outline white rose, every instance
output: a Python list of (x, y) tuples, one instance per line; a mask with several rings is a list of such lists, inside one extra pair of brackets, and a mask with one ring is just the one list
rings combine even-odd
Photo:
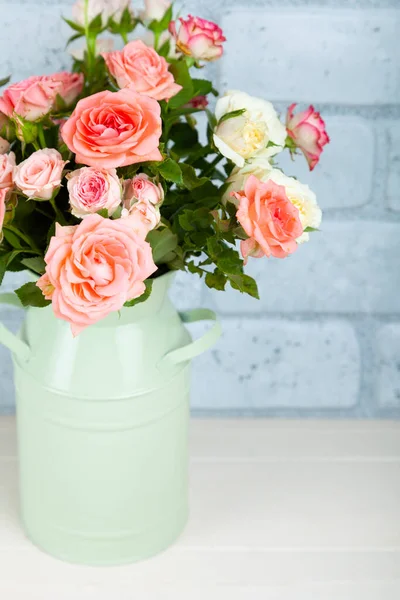
[(155, 20), (160, 21), (164, 16), (166, 12), (169, 8), (171, 6), (171, 2), (168, 0), (144, 0), (145, 6), (144, 10), (141, 14), (141, 18), (145, 21), (150, 21)]
[[(130, 0), (88, 0), (88, 14), (87, 16), (89, 24), (97, 15), (101, 14), (103, 25), (106, 25), (111, 15), (115, 21), (119, 22), (125, 9), (130, 6)], [(85, 27), (85, 0), (78, 0), (73, 6), (72, 11), (72, 15), (74, 22)]]
[[(114, 50), (114, 42), (112, 38), (97, 38), (96, 41), (96, 47), (95, 51), (97, 56), (101, 55), (101, 54), (106, 52), (110, 52)], [(81, 46), (69, 51), (70, 55), (77, 60), (83, 61), (86, 48), (85, 46)]]
[(229, 201), (237, 205), (238, 205), (238, 200), (231, 196), (231, 192), (237, 192), (243, 190), (248, 177), (252, 175), (256, 176), (259, 180), (264, 180), (272, 169), (273, 168), (269, 161), (270, 157), (269, 149), (267, 150), (263, 150), (250, 160), (246, 161), (243, 167), (234, 167), (227, 181), (229, 186), (223, 196), (223, 202), (225, 203)]
[[(300, 219), (304, 230), (308, 227), (316, 229), (320, 228), (322, 217), (322, 212), (317, 203), (315, 193), (305, 184), (303, 184), (294, 178), (286, 175), (277, 169), (272, 169), (262, 181), (266, 181), (270, 179), (279, 185), (284, 186), (288, 197), (292, 204), (298, 208)], [(309, 233), (305, 232), (296, 240), (299, 244), (309, 240)]]
[[(272, 104), (262, 99), (250, 96), (246, 93), (238, 91), (232, 91), (219, 99), (216, 105), (215, 114), (218, 124), (214, 132), (214, 144), (223, 155), (234, 162), (239, 167), (243, 167), (246, 159), (252, 158), (258, 153), (266, 150), (271, 157), (283, 149), (286, 137), (286, 129), (280, 121)], [(225, 114), (242, 109), (246, 109), (242, 115), (228, 119), (219, 124), (221, 119)], [(268, 142), (276, 144), (267, 149)]]

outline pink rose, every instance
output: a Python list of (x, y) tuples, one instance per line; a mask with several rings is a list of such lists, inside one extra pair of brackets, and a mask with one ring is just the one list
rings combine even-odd
[(324, 146), (330, 141), (326, 130), (325, 123), (318, 112), (314, 110), (314, 108), (311, 104), (308, 109), (294, 115), (295, 102), (288, 107), (286, 123), (287, 131), (290, 138), (294, 141), (296, 145), (304, 154), (309, 165), (310, 170), (313, 170), (318, 162)]
[(75, 101), (82, 92), (84, 83), (84, 78), (83, 74), (79, 73), (72, 73), (64, 71), (62, 72), (56, 73), (51, 76), (51, 79), (62, 84), (59, 94), (66, 105), (69, 106)]
[(299, 215), (299, 211), (290, 201), (283, 186), (277, 185), (271, 179), (264, 183), (251, 174), (246, 181), (244, 190), (231, 193), (239, 202), (239, 207), (237, 213), (237, 219), (250, 239), (242, 242), (240, 247), (246, 263), (248, 256), (259, 257), (263, 255), (283, 258), (296, 251), (297, 247), (296, 239), (302, 235), (303, 231)]
[(200, 95), (193, 98), (187, 103), (186, 107), (190, 107), (196, 109), (205, 109), (208, 105), (209, 103), (207, 97), (203, 95)]
[(57, 95), (62, 91), (63, 86), (62, 82), (53, 79), (47, 76), (34, 76), (8, 87), (0, 98), (0, 111), (4, 113), (7, 117), (12, 117), (14, 113), (29, 121), (34, 121), (39, 119), (50, 112), (55, 103)]
[(52, 148), (46, 148), (35, 152), (24, 161), (16, 166), (14, 179), (15, 185), (29, 198), (33, 198), (41, 200), (47, 200), (51, 199), (56, 189), (60, 187), (61, 183), (63, 170), (66, 163), (59, 152)]
[(176, 46), (186, 55), (191, 56), (197, 60), (203, 60), (212, 61), (220, 58), (223, 52), (222, 44), (226, 40), (220, 27), (214, 23), (198, 17), (192, 17), (190, 14), (187, 19), (179, 18), (180, 26), (177, 31), (176, 21), (171, 22), (169, 26), (169, 30), (176, 40)]
[(130, 209), (123, 209), (121, 216), (129, 225), (132, 229), (138, 233), (141, 237), (145, 238), (149, 232), (154, 229), (159, 225), (161, 218), (160, 212), (158, 207), (144, 200), (141, 200), (133, 205)]
[(147, 21), (151, 21), (155, 20), (160, 21), (164, 16), (166, 12), (171, 6), (171, 2), (168, 0), (144, 0), (145, 8), (141, 15), (142, 20)]
[(10, 147), (10, 143), (5, 139), (1, 137), (0, 138), (0, 153), (3, 154), (7, 152)]
[(169, 71), (167, 61), (162, 57), (152, 48), (147, 46), (140, 40), (130, 41), (121, 51), (115, 51), (102, 54), (110, 73), (115, 79), (119, 87), (123, 88), (127, 87), (157, 100), (167, 100), (178, 93), (183, 87), (175, 83), (173, 75)]
[(66, 227), (56, 226), (56, 235), (52, 237), (45, 259), (46, 265), (46, 274), (38, 280), (37, 285), (51, 301), (56, 317), (68, 321), (71, 325), (72, 333), (76, 335), (86, 327), (102, 319), (112, 312), (120, 310), (125, 302), (141, 296), (145, 290), (144, 281), (158, 269), (153, 260), (150, 245), (130, 227), (126, 219), (109, 220), (95, 214), (89, 216), (75, 227)]
[(124, 208), (129, 210), (133, 205), (135, 203), (139, 201), (144, 201), (156, 205), (161, 204), (164, 198), (164, 191), (162, 185), (153, 183), (147, 175), (142, 173), (133, 178), (124, 181)]
[(16, 165), (14, 152), (10, 152), (9, 154), (0, 154), (0, 189), (8, 188), (12, 188), (14, 184), (14, 174)]
[(104, 168), (114, 168), (146, 161), (157, 161), (162, 160), (162, 156), (158, 148), (161, 130), (160, 106), (156, 100), (128, 89), (124, 89), (117, 92), (104, 91), (93, 95), (79, 101), (73, 113), (63, 126), (61, 134), (64, 141), (69, 149), (76, 154), (76, 162), (92, 166)]
[(106, 209), (110, 217), (121, 203), (121, 185), (115, 168), (109, 170), (93, 167), (83, 167), (83, 168), (73, 171), (67, 175), (69, 198), (72, 214), (79, 218), (83, 218), (102, 209)]

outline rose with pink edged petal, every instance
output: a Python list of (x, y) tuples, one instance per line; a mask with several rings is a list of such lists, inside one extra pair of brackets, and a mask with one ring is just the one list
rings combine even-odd
[(29, 198), (34, 198), (40, 200), (50, 200), (56, 189), (60, 187), (64, 167), (67, 161), (63, 161), (61, 154), (56, 150), (52, 148), (46, 148), (35, 152), (15, 168), (14, 179), (14, 183), (23, 194)]
[(14, 184), (14, 175), (16, 166), (15, 155), (13, 151), (8, 154), (0, 154), (0, 189), (12, 188)]
[(36, 121), (51, 111), (56, 101), (57, 94), (61, 94), (63, 87), (63, 83), (54, 79), (50, 76), (34, 76), (8, 87), (0, 98), (0, 111), (10, 118), (14, 113), (29, 121)]
[(296, 145), (304, 154), (309, 165), (310, 170), (313, 170), (318, 162), (324, 146), (330, 141), (329, 137), (326, 131), (325, 123), (318, 112), (314, 108), (311, 104), (309, 108), (294, 115), (295, 102), (289, 106), (287, 113), (286, 125), (288, 136), (294, 141)]
[(99, 169), (95, 167), (85, 167), (71, 172), (67, 176), (68, 181), (67, 186), (69, 194), (69, 200), (72, 214), (78, 218), (84, 218), (103, 209), (107, 210), (110, 217), (121, 204), (122, 188), (117, 173), (116, 169)]
[(129, 89), (124, 89), (117, 92), (104, 91), (80, 100), (71, 116), (63, 125), (61, 135), (66, 145), (76, 156), (76, 162), (91, 166), (110, 169), (146, 161), (159, 161), (163, 159), (158, 147), (162, 129), (160, 104), (155, 100)]
[(174, 36), (177, 48), (183, 53), (197, 60), (213, 61), (221, 57), (223, 50), (222, 45), (226, 40), (220, 27), (211, 21), (189, 15), (187, 19), (179, 18), (180, 24), (178, 29), (175, 21), (172, 21), (169, 26), (170, 33)]
[(152, 257), (151, 247), (131, 226), (127, 219), (109, 220), (95, 214), (89, 216), (78, 225), (73, 227), (56, 226), (56, 235), (52, 237), (45, 257), (46, 271), (37, 283), (47, 299), (51, 300), (55, 316), (70, 323), (75, 336), (88, 326), (102, 319), (112, 312), (120, 310), (126, 302), (142, 295), (146, 289), (144, 281), (157, 270)]
[(151, 97), (157, 100), (167, 100), (178, 93), (183, 87), (175, 83), (173, 75), (168, 70), (169, 65), (166, 60), (162, 57), (152, 48), (148, 46), (141, 40), (130, 41), (121, 51), (115, 51), (102, 54), (110, 73), (117, 83), (120, 88), (128, 87), (133, 90)]
[(250, 239), (241, 242), (241, 251), (246, 263), (248, 255), (259, 258), (264, 255), (283, 258), (296, 251), (297, 247), (296, 239), (302, 235), (303, 231), (298, 208), (292, 204), (286, 194), (284, 187), (276, 184), (271, 180), (264, 183), (252, 174), (246, 181), (244, 190), (231, 193), (239, 202), (237, 214), (237, 219)]

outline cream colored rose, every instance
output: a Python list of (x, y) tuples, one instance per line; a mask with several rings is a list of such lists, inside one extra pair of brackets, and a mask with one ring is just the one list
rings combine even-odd
[[(224, 156), (231, 160), (239, 167), (243, 167), (246, 159), (250, 159), (259, 153), (265, 151), (270, 157), (279, 152), (283, 149), (286, 137), (286, 129), (280, 121), (272, 104), (262, 99), (250, 96), (246, 93), (238, 91), (231, 91), (218, 100), (215, 111), (217, 122), (213, 137), (215, 145)], [(221, 121), (222, 117), (228, 113), (244, 109), (244, 114)], [(273, 144), (267, 149), (269, 141)]]
[[(278, 169), (273, 169), (267, 175), (264, 181), (271, 179), (277, 184), (285, 187), (286, 194), (293, 205), (298, 208), (302, 225), (304, 230), (309, 227), (316, 229), (320, 228), (322, 217), (322, 212), (317, 202), (315, 193), (305, 184), (300, 183), (299, 181), (292, 177), (287, 176)], [(298, 244), (309, 241), (309, 233), (305, 232), (296, 240)]]

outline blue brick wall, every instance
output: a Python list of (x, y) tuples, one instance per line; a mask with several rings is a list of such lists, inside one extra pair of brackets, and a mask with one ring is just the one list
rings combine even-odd
[[(195, 414), (250, 414), (288, 416), (344, 416), (353, 417), (400, 416), (400, 250), (400, 48), (397, 40), (400, 29), (400, 5), (398, 0), (268, 0), (187, 1), (186, 11), (219, 21), (227, 38), (225, 57), (210, 68), (221, 89), (240, 88), (273, 101), (282, 112), (291, 101), (313, 102), (325, 117), (332, 142), (326, 148), (321, 163), (311, 175), (302, 159), (293, 164), (288, 157), (281, 160), (286, 171), (312, 186), (324, 211), (322, 231), (289, 260), (251, 260), (249, 270), (258, 278), (261, 295), (259, 302), (230, 291), (224, 294), (210, 291), (198, 280), (180, 273), (172, 294), (179, 309), (202, 305), (216, 309), (223, 320), (224, 335), (215, 349), (194, 362), (193, 410)], [(0, 43), (4, 74), (12, 73), (15, 80), (33, 74), (56, 71), (69, 64), (63, 49), (68, 27), (60, 24), (59, 15), (69, 13), (71, 2), (34, 1), (14, 2), (2, 0), (3, 34)], [(0, 350), (0, 410), (13, 411), (11, 365), (7, 352)], [(17, 310), (0, 309), (1, 319), (16, 328), (21, 317)], [(7, 287), (15, 286), (15, 277), (7, 277)]]

